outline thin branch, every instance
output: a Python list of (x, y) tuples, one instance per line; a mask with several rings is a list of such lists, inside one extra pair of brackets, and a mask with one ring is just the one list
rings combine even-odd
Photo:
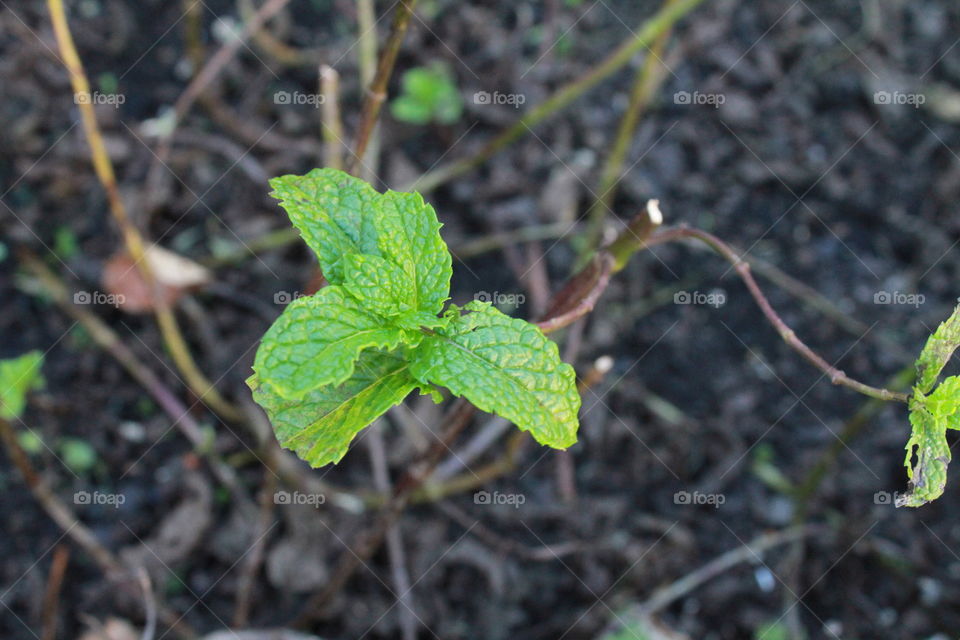
[(337, 566), (324, 588), (309, 599), (307, 603), (291, 626), (302, 627), (323, 616), (327, 607), (354, 574), (381, 546), (389, 529), (407, 506), (415, 490), (422, 485), (461, 432), (466, 428), (475, 411), (475, 407), (462, 398), (456, 401), (445, 417), (439, 438), (417, 463), (413, 464), (395, 485), (392, 496), (380, 509), (375, 522), (367, 531), (360, 534), (356, 544), (342, 552)]
[(190, 389), (212, 409), (228, 419), (237, 420), (241, 418), (239, 411), (224, 399), (207, 379), (197, 366), (184, 339), (170, 305), (158, 290), (157, 282), (146, 256), (145, 244), (140, 233), (130, 219), (120, 195), (111, 160), (108, 154), (98, 125), (90, 96), (90, 86), (71, 34), (62, 0), (48, 0), (48, 6), (61, 55), (69, 74), (72, 87), (77, 100), (95, 171), (107, 194), (111, 212), (119, 227), (127, 250), (151, 292), (158, 324), (165, 343), (177, 367), (183, 375)]
[(378, 119), (381, 107), (386, 98), (387, 86), (416, 4), (417, 0), (399, 0), (391, 26), (391, 30), (379, 59), (375, 75), (368, 88), (363, 105), (360, 123), (349, 168), (350, 173), (356, 175), (358, 168), (362, 162), (374, 128)]
[[(406, 566), (406, 556), (401, 532), (397, 522), (393, 522), (388, 528), (385, 539), (392, 576), (393, 587), (397, 595), (397, 602), (400, 606), (399, 616), (403, 640), (416, 640), (418, 624), (411, 595), (412, 587), (409, 573)], [(383, 495), (388, 495), (391, 490), (384, 440), (380, 425), (371, 425), (366, 441), (370, 455), (372, 472), (375, 486)]]
[(55, 640), (57, 631), (60, 594), (70, 554), (69, 546), (59, 544), (54, 550), (50, 569), (42, 603), (42, 630), (40, 640)]
[(254, 588), (258, 572), (263, 563), (270, 531), (274, 525), (270, 523), (275, 505), (274, 499), (277, 478), (270, 468), (266, 467), (263, 474), (264, 479), (261, 484), (260, 505), (257, 526), (254, 531), (255, 541), (244, 562), (239, 579), (233, 622), (233, 627), (239, 629), (248, 626)]
[[(108, 580), (133, 595), (137, 592), (130, 579), (130, 571), (111, 551), (102, 545), (95, 534), (79, 520), (70, 507), (59, 498), (40, 477), (32, 465), (27, 454), (19, 444), (14, 428), (6, 419), (0, 418), (0, 438), (10, 458), (21, 474), (31, 493), (46, 513), (64, 532), (68, 537), (88, 554), (99, 566)], [(158, 612), (164, 623), (173, 631), (186, 640), (194, 640), (199, 636), (187, 623), (182, 621), (183, 616), (165, 607), (158, 606)]]
[(628, 63), (637, 52), (648, 47), (663, 33), (704, 0), (680, 0), (676, 4), (665, 6), (636, 29), (633, 34), (605, 59), (582, 76), (560, 88), (544, 101), (532, 108), (512, 125), (493, 138), (476, 155), (441, 166), (423, 175), (414, 182), (412, 186), (401, 191), (415, 190), (425, 193), (481, 164), (525, 134), (538, 124), (575, 101), (599, 83), (612, 75)]
[(642, 615), (651, 615), (670, 605), (704, 583), (739, 564), (754, 561), (764, 552), (783, 544), (803, 538), (818, 530), (811, 527), (799, 527), (761, 535), (738, 548), (724, 553), (692, 572), (672, 583), (656, 590), (652, 596), (636, 607)]
[(157, 609), (156, 602), (152, 585), (148, 572), (143, 566), (137, 567), (137, 578), (143, 595), (145, 612), (145, 623), (141, 635), (141, 640), (154, 640), (156, 634), (157, 618)]
[[(656, 94), (666, 75), (666, 68), (662, 59), (668, 41), (672, 32), (672, 28), (667, 28), (657, 36), (636, 74), (627, 108), (620, 121), (613, 143), (602, 170), (596, 198), (588, 213), (587, 247), (595, 247), (602, 235), (604, 220), (614, 201), (626, 157), (634, 138), (634, 134), (641, 117)], [(679, 0), (666, 0), (663, 6), (667, 8)]]
[[(252, 35), (257, 31), (274, 15), (286, 6), (290, 0), (269, 0), (246, 22), (241, 33), (225, 42), (190, 82), (174, 104), (174, 128), (167, 132), (161, 141), (151, 173), (155, 170), (157, 164), (166, 162), (169, 157), (172, 134), (197, 99), (216, 78)], [(50, 0), (58, 2), (61, 0)]]
[(339, 74), (332, 67), (322, 64), (319, 68), (320, 91), (323, 99), (321, 114), (321, 131), (324, 144), (324, 166), (336, 169), (342, 169), (343, 163), (343, 154), (342, 141), (344, 136), (339, 105)]
[(26, 251), (21, 251), (18, 256), (21, 262), (36, 278), (43, 293), (83, 327), (94, 342), (120, 363), (127, 371), (147, 392), (190, 442), (207, 460), (215, 476), (225, 486), (241, 501), (245, 500), (234, 470), (209, 449), (205, 433), (188, 409), (148, 366), (142, 363), (131, 349), (126, 345), (112, 328), (86, 308), (73, 304), (71, 293), (54, 272), (35, 256)]
[(597, 301), (608, 285), (611, 275), (624, 267), (632, 255), (645, 246), (645, 242), (662, 221), (662, 217), (657, 200), (650, 200), (643, 211), (632, 219), (611, 244), (596, 253), (587, 265), (564, 286), (555, 296), (544, 318), (536, 323), (544, 332), (551, 332), (567, 326), (592, 311)]
[[(263, 26), (252, 33), (251, 37), (254, 43), (263, 51), (281, 64), (288, 66), (308, 66), (316, 64), (316, 60), (320, 59), (323, 53), (319, 48), (301, 48), (287, 44), (271, 32), (265, 23)], [(237, 9), (245, 25), (255, 18), (257, 10), (252, 0), (237, 0)]]
[[(371, 86), (377, 73), (378, 63), (377, 55), (378, 39), (376, 14), (373, 0), (357, 0), (358, 56), (358, 62), (360, 81), (362, 87), (366, 88)], [(357, 158), (357, 162), (365, 161), (359, 169), (359, 176), (368, 182), (373, 182), (376, 178), (374, 168), (378, 166), (380, 154), (380, 141), (379, 128), (376, 123), (370, 135), (370, 141), (363, 157)]]
[(871, 386), (853, 379), (840, 370), (832, 366), (797, 337), (795, 333), (780, 317), (774, 310), (751, 274), (750, 265), (727, 244), (712, 234), (698, 229), (681, 226), (661, 231), (653, 236), (646, 242), (647, 246), (685, 239), (695, 239), (707, 245), (716, 253), (731, 263), (767, 319), (786, 343), (827, 376), (833, 384), (847, 387), (862, 394), (882, 400), (894, 400), (906, 403), (911, 399), (909, 394)]

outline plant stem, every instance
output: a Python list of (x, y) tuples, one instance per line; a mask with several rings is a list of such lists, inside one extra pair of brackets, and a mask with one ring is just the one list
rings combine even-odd
[[(377, 55), (378, 40), (377, 35), (375, 6), (373, 0), (357, 0), (358, 46), (358, 62), (360, 81), (361, 86), (365, 88), (371, 86), (376, 75), (378, 62)], [(366, 150), (362, 157), (356, 160), (366, 159), (359, 168), (359, 176), (368, 182), (373, 182), (376, 178), (375, 169), (378, 165), (380, 153), (380, 146), (379, 125), (375, 122), (374, 127), (370, 134), (370, 140)]]
[[(806, 518), (810, 502), (817, 492), (827, 472), (836, 459), (860, 433), (868, 425), (870, 421), (886, 404), (875, 397), (865, 402), (846, 423), (836, 439), (822, 453), (801, 481), (795, 486), (793, 498), (795, 502), (794, 513), (794, 524), (802, 524)], [(917, 374), (914, 365), (909, 365), (893, 376), (888, 382), (889, 386), (896, 388), (909, 388)]]
[(368, 88), (362, 109), (362, 113), (353, 153), (349, 166), (349, 172), (355, 176), (362, 162), (381, 108), (386, 96), (387, 86), (417, 1), (418, 0), (399, 0), (393, 19), (389, 36), (379, 59), (375, 75)]
[(757, 284), (750, 271), (750, 265), (727, 244), (712, 234), (698, 229), (681, 226), (661, 231), (647, 240), (647, 246), (683, 239), (695, 239), (705, 244), (731, 264), (745, 284), (766, 318), (786, 343), (827, 376), (833, 384), (847, 387), (864, 395), (886, 401), (893, 400), (908, 403), (910, 398), (909, 394), (873, 387), (853, 379), (840, 370), (832, 366), (797, 337), (795, 333), (777, 314)]
[(673, 4), (664, 6), (653, 16), (636, 29), (636, 33), (632, 36), (595, 67), (579, 78), (562, 87), (544, 101), (532, 108), (512, 125), (493, 138), (476, 155), (441, 166), (421, 176), (409, 187), (400, 190), (415, 190), (425, 193), (481, 164), (525, 134), (541, 122), (579, 98), (596, 85), (626, 65), (637, 52), (649, 46), (658, 37), (704, 0), (679, 0)]
[[(124, 590), (129, 591), (132, 584), (129, 580), (130, 572), (127, 566), (98, 540), (97, 535), (79, 520), (71, 508), (54, 493), (42, 479), (31, 463), (28, 456), (18, 442), (14, 428), (7, 419), (0, 418), (0, 438), (11, 460), (22, 476), (30, 492), (50, 518), (64, 531), (64, 535), (69, 537), (97, 563), (107, 579)], [(158, 611), (164, 623), (173, 631), (187, 640), (194, 640), (199, 635), (187, 623), (182, 621), (183, 616), (164, 606), (158, 605)], [(131, 593), (136, 598), (140, 593)]]
[[(649, 105), (665, 77), (665, 68), (662, 57), (672, 31), (669, 27), (657, 36), (635, 77), (627, 108), (619, 124), (612, 147), (601, 172), (598, 194), (588, 213), (588, 226), (586, 234), (586, 247), (595, 247), (602, 236), (603, 222), (615, 198), (624, 163), (641, 116)], [(675, 3), (679, 0), (665, 0), (664, 9)]]
[[(158, 291), (157, 282), (147, 259), (143, 238), (129, 217), (120, 195), (112, 164), (103, 141), (91, 101), (80, 99), (78, 104), (95, 171), (107, 194), (111, 212), (120, 229), (126, 248), (152, 294), (157, 321), (164, 341), (177, 367), (184, 377), (190, 389), (212, 409), (228, 419), (237, 420), (242, 418), (240, 412), (223, 398), (196, 365), (170, 306)], [(90, 87), (69, 28), (62, 0), (48, 0), (48, 6), (61, 55), (69, 73), (74, 95), (90, 98)]]
[(637, 606), (636, 610), (644, 615), (652, 615), (684, 596), (694, 589), (738, 564), (755, 561), (766, 551), (780, 545), (802, 539), (818, 530), (817, 528), (800, 526), (764, 534), (739, 547), (718, 556), (706, 564), (669, 585), (657, 589), (652, 596)]
[[(265, 24), (251, 34), (251, 38), (258, 47), (278, 62), (287, 66), (296, 66), (316, 64), (316, 60), (321, 59), (323, 53), (318, 49), (303, 49), (287, 44), (273, 34)], [(252, 0), (237, 0), (237, 8), (244, 25), (255, 19), (257, 10)]]
[(662, 217), (657, 200), (649, 200), (643, 212), (634, 217), (609, 246), (596, 252), (593, 257), (554, 297), (545, 317), (536, 323), (544, 332), (551, 332), (567, 326), (590, 312), (609, 283), (610, 276), (622, 269), (634, 253), (643, 248), (650, 235), (661, 223)]
[(339, 106), (339, 74), (331, 67), (327, 65), (321, 65), (319, 69), (320, 89), (323, 99), (321, 121), (322, 136), (324, 143), (324, 166), (340, 170), (343, 164), (342, 153), (342, 141), (344, 136)]
[(291, 626), (302, 627), (321, 617), (335, 595), (343, 588), (359, 567), (369, 559), (381, 545), (388, 531), (410, 501), (413, 493), (427, 478), (456, 438), (469, 423), (476, 408), (461, 397), (454, 405), (445, 418), (440, 437), (426, 453), (418, 464), (413, 465), (396, 484), (390, 498), (381, 508), (376, 521), (369, 530), (359, 535), (357, 543), (342, 553), (336, 568), (324, 588), (311, 598)]
[(132, 350), (126, 345), (112, 328), (87, 309), (72, 303), (72, 296), (65, 285), (43, 262), (33, 255), (24, 251), (19, 254), (20, 261), (38, 280), (43, 293), (83, 327), (94, 342), (111, 356), (146, 390), (148, 394), (168, 416), (196, 450), (207, 459), (213, 473), (222, 484), (229, 489), (241, 505), (249, 502), (244, 493), (233, 469), (208, 447), (207, 439), (202, 428), (193, 417), (188, 407), (183, 404), (152, 370), (140, 361)]

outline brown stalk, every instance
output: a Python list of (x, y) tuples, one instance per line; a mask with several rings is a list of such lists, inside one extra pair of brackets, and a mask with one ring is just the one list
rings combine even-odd
[(156, 279), (146, 258), (146, 248), (142, 236), (130, 219), (120, 195), (112, 163), (108, 154), (98, 125), (90, 96), (90, 86), (71, 34), (62, 0), (48, 0), (48, 6), (63, 63), (68, 70), (72, 87), (77, 100), (86, 137), (90, 146), (92, 161), (96, 174), (107, 194), (111, 212), (120, 230), (127, 250), (152, 293), (157, 321), (164, 341), (177, 367), (183, 375), (190, 389), (212, 409), (228, 419), (241, 420), (241, 413), (223, 398), (198, 368), (189, 350), (170, 305), (159, 292)]
[[(19, 443), (14, 429), (8, 420), (0, 418), (0, 438), (11, 460), (22, 476), (28, 488), (41, 507), (54, 522), (63, 530), (64, 534), (85, 551), (99, 566), (107, 579), (119, 587), (135, 596), (141, 595), (130, 579), (132, 573), (112, 552), (101, 544), (94, 533), (80, 521), (69, 506), (58, 497), (40, 477)], [(161, 619), (173, 631), (186, 640), (194, 640), (199, 636), (175, 611), (158, 605), (157, 609)]]
[(383, 103), (386, 98), (387, 86), (416, 4), (416, 0), (400, 0), (394, 14), (390, 33), (380, 56), (374, 77), (367, 90), (363, 105), (361, 118), (352, 156), (349, 165), (349, 172), (355, 176), (362, 162)]
[(911, 399), (909, 394), (874, 387), (850, 378), (842, 371), (831, 365), (796, 336), (795, 332), (783, 321), (773, 308), (751, 274), (749, 263), (740, 256), (727, 244), (715, 236), (703, 230), (682, 226), (664, 230), (654, 235), (646, 242), (646, 246), (684, 239), (693, 239), (703, 243), (729, 262), (746, 285), (750, 293), (768, 321), (787, 344), (827, 376), (833, 384), (847, 387), (864, 395), (886, 401), (894, 400), (906, 403)]

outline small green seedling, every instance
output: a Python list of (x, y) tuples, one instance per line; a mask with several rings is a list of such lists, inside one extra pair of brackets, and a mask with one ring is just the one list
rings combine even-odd
[(63, 438), (59, 443), (59, 447), (61, 459), (65, 465), (78, 475), (82, 475), (91, 471), (95, 468), (98, 462), (98, 457), (96, 451), (92, 445), (84, 439), (71, 437)]
[(38, 351), (32, 351), (12, 359), (0, 360), (0, 418), (7, 420), (12, 420), (20, 417), (25, 409), (27, 392), (44, 387), (44, 380), (40, 372), (43, 361), (43, 355)]
[(580, 402), (573, 368), (560, 360), (557, 347), (534, 324), (507, 316), (486, 302), (473, 301), (463, 307), (448, 304), (452, 271), (450, 254), (440, 234), (441, 226), (432, 207), (418, 193), (378, 192), (361, 180), (334, 169), (316, 169), (303, 176), (289, 175), (271, 179), (272, 192), (315, 254), (329, 285), (314, 295), (293, 301), (264, 335), (248, 383), (255, 399), (268, 413), (279, 441), (316, 468), (341, 459), (357, 433), (416, 388), (440, 401), (442, 386), (456, 396), (464, 396), (481, 410), (499, 414), (530, 434), (541, 444), (562, 449), (576, 443)]
[(445, 65), (436, 63), (428, 67), (416, 67), (405, 72), (401, 80), (402, 93), (391, 104), (391, 112), (395, 118), (403, 122), (421, 125), (433, 122), (441, 124), (452, 124), (461, 118), (463, 107), (462, 100), (452, 75)]

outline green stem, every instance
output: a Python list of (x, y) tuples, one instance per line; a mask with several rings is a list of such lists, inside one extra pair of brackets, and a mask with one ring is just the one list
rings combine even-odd
[[(666, 44), (673, 29), (668, 28), (659, 34), (636, 75), (631, 92), (628, 106), (619, 124), (612, 147), (601, 172), (598, 194), (588, 213), (588, 224), (585, 247), (595, 248), (601, 239), (604, 220), (614, 200), (626, 157), (642, 114), (646, 110), (663, 80), (665, 67), (662, 61)], [(664, 9), (676, 4), (679, 0), (665, 0)]]
[(500, 133), (475, 155), (440, 167), (421, 176), (408, 188), (400, 189), (404, 191), (414, 190), (425, 193), (481, 164), (532, 129), (541, 122), (579, 98), (589, 90), (627, 64), (638, 51), (649, 46), (657, 38), (704, 0), (680, 0), (673, 4), (664, 7), (656, 14), (641, 25), (632, 36), (595, 67), (579, 78), (562, 87), (547, 99), (531, 109), (512, 125)]

